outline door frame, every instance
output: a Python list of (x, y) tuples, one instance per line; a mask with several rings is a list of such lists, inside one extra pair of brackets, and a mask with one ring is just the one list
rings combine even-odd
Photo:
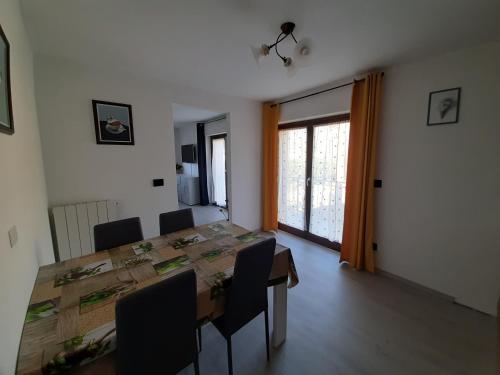
[(226, 203), (225, 206), (218, 206), (215, 202), (214, 204), (215, 206), (223, 208), (228, 209), (228, 185), (227, 162), (227, 133), (220, 133), (222, 134), (218, 134), (210, 136), (210, 165), (212, 169), (211, 173), (212, 179), (212, 183), (213, 181), (213, 141), (216, 139), (224, 139), (225, 144), (224, 142), (225, 164), (225, 191), (226, 195), (225, 200)]
[(312, 174), (313, 153), (314, 131), (314, 127), (320, 126), (324, 126), (339, 122), (350, 121), (350, 113), (339, 114), (304, 120), (282, 123), (278, 124), (278, 131), (301, 128), (306, 128), (307, 132), (306, 151), (306, 177), (305, 200), (305, 223), (306, 230), (301, 230), (282, 223), (278, 222), (278, 229), (282, 230), (302, 238), (306, 239), (337, 251), (340, 251), (341, 243), (331, 241), (326, 238), (318, 236), (309, 232), (310, 225), (312, 188), (311, 184)]

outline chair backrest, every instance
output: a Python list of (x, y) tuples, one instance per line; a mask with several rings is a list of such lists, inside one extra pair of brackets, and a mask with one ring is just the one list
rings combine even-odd
[(236, 259), (233, 277), (227, 296), (225, 309), (224, 313), (225, 317), (226, 331), (231, 334), (235, 332), (268, 307), (267, 290), (268, 282), (273, 262), (276, 245), (276, 239), (270, 238), (251, 246), (238, 252)]
[(159, 214), (160, 228), (160, 235), (164, 235), (184, 229), (186, 229), (194, 227), (194, 222), (192, 209), (190, 208)]
[(153, 285), (137, 291), (119, 300), (116, 305), (116, 324), (117, 346), (116, 366), (119, 375), (138, 374), (175, 374), (194, 361), (197, 354), (196, 333), (197, 300), (196, 277), (194, 270), (189, 270)]
[(144, 240), (140, 219), (141, 218), (137, 217), (126, 219), (100, 224), (94, 226), (94, 236), (95, 250), (96, 252), (109, 249), (131, 243), (132, 243)]

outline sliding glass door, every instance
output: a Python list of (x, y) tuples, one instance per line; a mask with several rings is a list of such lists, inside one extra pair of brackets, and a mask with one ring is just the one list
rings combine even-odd
[(340, 243), (342, 238), (345, 196), (346, 175), (349, 128), (349, 121), (313, 127), (313, 137), (311, 189), (311, 206), (309, 231), (313, 234), (327, 239), (332, 242)]
[(307, 130), (303, 128), (283, 130), (279, 131), (279, 169), (278, 208), (278, 221), (283, 224), (301, 230), (305, 230), (306, 226), (306, 212), (305, 195), (307, 148), (306, 144), (307, 138)]
[(341, 115), (280, 125), (279, 138), (279, 191), (278, 212), (279, 228), (338, 250), (342, 237), (345, 197), (345, 188), (347, 165), (347, 156), (349, 133), (349, 115)]

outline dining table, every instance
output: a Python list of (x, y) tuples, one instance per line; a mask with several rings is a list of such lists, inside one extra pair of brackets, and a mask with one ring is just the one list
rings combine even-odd
[[(116, 349), (115, 306), (118, 299), (190, 269), (194, 269), (197, 279), (197, 316), (200, 326), (224, 314), (225, 291), (230, 284), (238, 252), (275, 235), (271, 232), (251, 231), (225, 220), (183, 230), (79, 257), (39, 267), (26, 315), (18, 354), (16, 374), (55, 374), (70, 373), (89, 365), (94, 365)], [(295, 287), (299, 281), (291, 250), (277, 243), (268, 285), (273, 288), (273, 320), (272, 345), (278, 347), (286, 340), (287, 306), (287, 289)], [(174, 309), (177, 301), (171, 300), (171, 305)]]

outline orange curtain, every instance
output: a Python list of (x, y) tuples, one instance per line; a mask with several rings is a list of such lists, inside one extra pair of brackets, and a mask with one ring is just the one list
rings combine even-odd
[(377, 135), (381, 96), (381, 89), (383, 73), (371, 73), (364, 80), (355, 82), (352, 95), (349, 143), (344, 224), (340, 261), (347, 261), (353, 267), (359, 270), (365, 269), (373, 273), (375, 269), (373, 250), (374, 212), (374, 188)]
[(263, 106), (263, 166), (262, 189), (262, 194), (263, 230), (276, 230), (278, 227), (278, 125), (280, 113), (279, 105), (273, 105), (266, 102)]

